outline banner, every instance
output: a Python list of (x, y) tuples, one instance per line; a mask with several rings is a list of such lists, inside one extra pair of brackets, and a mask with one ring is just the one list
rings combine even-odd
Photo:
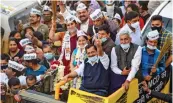
[(112, 94), (110, 96), (106, 97), (99, 96), (94, 94), (79, 90), (72, 88), (70, 88), (69, 96), (68, 97), (68, 102), (66, 103), (133, 103), (139, 96), (138, 85), (138, 81), (137, 79), (133, 79), (130, 84), (129, 86), (129, 90), (126, 92), (124, 88), (125, 87), (122, 87)]
[[(170, 82), (168, 82), (169, 80), (169, 72), (165, 71), (161, 73), (161, 74), (154, 77), (147, 83), (149, 88), (152, 90), (164, 93), (169, 93), (169, 86)], [(147, 94), (143, 91), (142, 84), (143, 83), (139, 83), (139, 98), (133, 103), (148, 103), (146, 102), (151, 103), (159, 103), (157, 102), (161, 103), (165, 103), (164, 102), (158, 99), (154, 98), (153, 98), (148, 94)]]
[[(94, 94), (79, 90), (72, 88), (70, 88), (69, 96), (68, 97), (68, 101), (67, 103), (102, 103), (165, 103), (164, 101), (154, 98), (153, 98), (148, 94), (144, 92), (142, 86), (143, 86), (142, 83), (138, 83), (138, 81), (135, 77), (130, 83), (128, 91), (125, 91), (124, 87), (122, 87), (112, 94), (107, 97), (105, 97), (99, 96)], [(169, 73), (168, 71), (164, 71), (159, 75), (155, 76), (147, 83), (150, 89), (156, 91), (164, 93), (169, 93), (170, 82), (169, 77)]]

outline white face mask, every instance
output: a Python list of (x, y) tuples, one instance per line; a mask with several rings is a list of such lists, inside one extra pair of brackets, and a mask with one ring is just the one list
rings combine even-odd
[(120, 45), (124, 50), (129, 48), (130, 47), (130, 43), (126, 43), (128, 44), (120, 44)]
[(131, 27), (135, 28), (136, 30), (139, 26), (139, 22), (137, 22), (132, 24), (131, 23)]
[(78, 48), (85, 49), (85, 47), (89, 44), (86, 43), (85, 45), (81, 46), (80, 47), (78, 43), (78, 47)]
[(114, 5), (110, 6), (108, 6), (106, 5), (107, 14), (109, 17), (113, 17), (114, 11)]
[(158, 47), (155, 46), (152, 46), (148, 44), (147, 43), (147, 48), (149, 48), (150, 50), (154, 50)]
[(67, 30), (71, 33), (73, 33), (78, 30), (77, 29), (76, 27), (73, 29), (69, 29)]
[(130, 4), (127, 3), (125, 3), (124, 6), (126, 7)]

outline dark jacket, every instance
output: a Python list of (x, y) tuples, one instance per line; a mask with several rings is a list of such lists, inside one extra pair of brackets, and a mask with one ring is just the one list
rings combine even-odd
[(160, 99), (166, 102), (171, 103), (172, 103), (172, 95), (170, 94), (166, 94), (154, 91), (153, 92), (152, 90), (150, 95), (158, 99)]
[[(108, 90), (109, 82), (109, 71), (105, 69), (103, 65), (100, 60), (92, 66), (91, 64), (87, 62), (88, 60), (89, 59), (85, 59), (84, 72), (83, 71), (84, 75), (82, 78), (82, 82), (81, 86), (83, 87), (91, 90), (96, 89), (96, 90), (99, 89)], [(97, 76), (96, 74), (97, 72)]]
[(108, 38), (107, 41), (106, 41), (102, 44), (103, 50), (109, 57), (111, 56), (111, 52), (113, 47), (115, 47), (115, 44), (111, 38)]

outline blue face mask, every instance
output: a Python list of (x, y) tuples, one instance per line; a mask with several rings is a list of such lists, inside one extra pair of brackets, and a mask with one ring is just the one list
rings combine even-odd
[(103, 38), (101, 39), (102, 43), (103, 43), (107, 41), (107, 38)]
[(1, 65), (1, 68), (2, 70), (7, 68), (9, 66), (7, 65)]
[(54, 58), (54, 55), (51, 53), (45, 53), (44, 56), (47, 60), (50, 60)]
[(99, 58), (96, 56), (92, 56), (94, 57), (88, 57), (88, 60), (92, 62), (94, 62)]

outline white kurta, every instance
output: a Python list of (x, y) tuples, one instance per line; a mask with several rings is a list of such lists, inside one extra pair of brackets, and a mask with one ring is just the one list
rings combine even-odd
[[(142, 47), (139, 46), (131, 62), (131, 70), (127, 78), (127, 80), (131, 81), (135, 76), (136, 72), (140, 69), (139, 68), (141, 62), (142, 52)], [(115, 47), (113, 47), (111, 53), (111, 70), (116, 74), (120, 74), (121, 76), (122, 70), (118, 67), (117, 60), (117, 56), (115, 51)]]

